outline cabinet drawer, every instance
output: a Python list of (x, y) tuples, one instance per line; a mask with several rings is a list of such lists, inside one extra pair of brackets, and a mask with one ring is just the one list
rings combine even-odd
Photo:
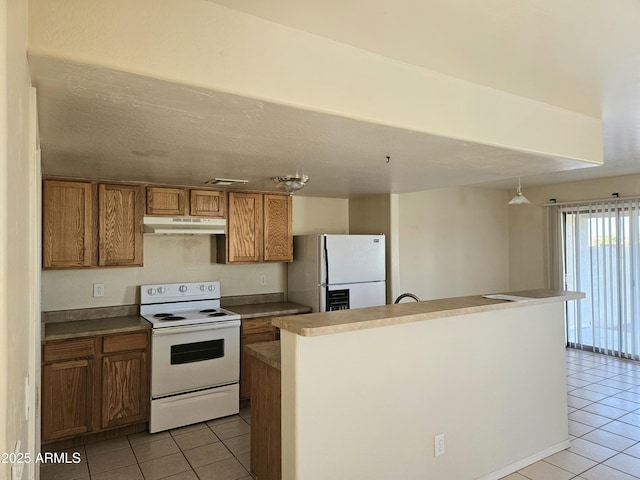
[(276, 328), (271, 324), (272, 318), (270, 317), (267, 318), (257, 319), (242, 320), (241, 329), (241, 335), (248, 335), (260, 333), (270, 333), (275, 332)]
[(85, 357), (90, 357), (94, 356), (96, 352), (95, 345), (95, 337), (90, 337), (88, 338), (83, 338), (46, 343), (43, 348), (43, 362), (49, 362), (73, 359)]
[(107, 336), (103, 338), (103, 342), (102, 349), (103, 353), (111, 353), (138, 350), (146, 350), (148, 345), (147, 336), (147, 332), (138, 332), (136, 333), (126, 334)]

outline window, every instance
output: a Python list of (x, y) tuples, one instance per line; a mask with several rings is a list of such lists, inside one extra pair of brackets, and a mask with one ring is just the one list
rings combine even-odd
[(640, 269), (639, 200), (618, 200), (560, 208), (560, 216), (563, 253), (562, 264), (566, 289), (586, 292), (586, 298), (577, 302), (567, 302), (567, 342), (572, 346), (640, 360), (640, 291), (636, 280)]

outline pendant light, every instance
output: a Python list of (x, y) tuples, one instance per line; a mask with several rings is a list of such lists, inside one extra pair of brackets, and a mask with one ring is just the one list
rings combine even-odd
[(521, 189), (520, 177), (518, 177), (518, 185), (516, 195), (507, 203), (510, 205), (526, 204), (530, 204), (531, 202), (522, 194)]

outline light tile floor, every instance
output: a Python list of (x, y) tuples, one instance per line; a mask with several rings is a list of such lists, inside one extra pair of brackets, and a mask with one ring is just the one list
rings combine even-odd
[(40, 471), (42, 480), (150, 480), (160, 479), (183, 480), (248, 480), (252, 478), (249, 473), (250, 463), (250, 409), (242, 409), (240, 414), (194, 425), (154, 434), (144, 432), (67, 450), (69, 460), (73, 452), (80, 452), (81, 462), (77, 464), (51, 464), (42, 466)]
[(569, 428), (571, 447), (508, 476), (504, 480), (567, 480), (571, 479), (590, 480), (636, 480), (640, 478), (640, 362), (631, 361), (567, 348), (566, 355)]
[[(503, 480), (640, 480), (640, 363), (577, 350), (567, 349), (566, 356), (569, 414), (569, 427), (571, 447), (508, 476)], [(250, 412), (247, 408), (238, 415), (156, 434), (141, 433), (69, 450), (81, 452), (82, 460), (79, 464), (53, 464), (41, 467), (41, 480), (139, 480), (143, 479), (204, 480), (249, 480)]]

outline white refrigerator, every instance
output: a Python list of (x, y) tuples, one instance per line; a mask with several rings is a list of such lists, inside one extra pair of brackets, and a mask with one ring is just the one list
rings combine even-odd
[(320, 312), (385, 305), (386, 298), (385, 235), (376, 235), (317, 234), (315, 235), (294, 236), (294, 261), (288, 265), (288, 301), (310, 306), (313, 312)]

